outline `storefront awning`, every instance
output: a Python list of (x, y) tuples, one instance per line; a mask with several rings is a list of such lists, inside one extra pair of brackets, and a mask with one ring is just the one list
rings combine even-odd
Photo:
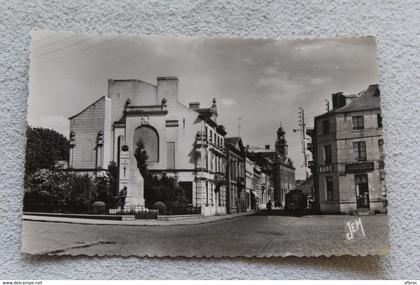
[(251, 193), (254, 194), (255, 197), (257, 198), (261, 198), (256, 192), (251, 190)]

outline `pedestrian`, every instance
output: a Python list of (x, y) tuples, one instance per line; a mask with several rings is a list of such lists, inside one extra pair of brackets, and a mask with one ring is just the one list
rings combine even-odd
[(127, 195), (127, 188), (128, 187), (124, 186), (119, 193), (121, 209), (121, 212), (124, 213), (124, 208)]
[(272, 205), (271, 200), (269, 200), (266, 205), (268, 215), (271, 215)]

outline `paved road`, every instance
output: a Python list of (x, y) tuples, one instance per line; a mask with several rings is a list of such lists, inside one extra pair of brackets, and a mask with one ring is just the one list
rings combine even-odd
[(388, 218), (384, 215), (361, 217), (366, 236), (349, 241), (345, 239), (346, 227), (346, 222), (359, 218), (350, 216), (309, 216), (299, 217), (252, 215), (205, 224), (185, 226), (129, 226), (107, 225), (87, 225), (29, 221), (23, 221), (23, 237), (22, 250), (27, 253), (36, 254), (80, 255), (108, 255), (169, 256), (274, 256), (295, 255), (299, 256), (310, 255), (373, 254), (384, 253), (388, 247)]

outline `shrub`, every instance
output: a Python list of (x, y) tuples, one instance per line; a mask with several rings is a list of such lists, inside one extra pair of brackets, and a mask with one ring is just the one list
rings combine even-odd
[(94, 179), (86, 175), (79, 175), (74, 173), (44, 169), (40, 169), (28, 177), (25, 189), (24, 202), (24, 211), (75, 213), (86, 213), (90, 211), (92, 203), (99, 200), (98, 198), (104, 199), (106, 204), (109, 199), (106, 194), (109, 184), (106, 179)]
[(160, 214), (162, 214), (166, 213), (166, 211), (167, 207), (166, 207), (165, 203), (158, 201), (160, 202), (155, 202), (153, 205), (153, 209), (157, 209), (158, 210)]
[(56, 212), (60, 212), (64, 210), (68, 201), (70, 200), (70, 193), (68, 190), (70, 187), (72, 177), (69, 174), (45, 169), (38, 170), (32, 175), (28, 177), (25, 191), (24, 202), (24, 211), (35, 211)]
[(106, 206), (104, 202), (100, 201), (95, 201), (92, 205), (92, 213), (97, 214), (104, 214), (106, 210)]

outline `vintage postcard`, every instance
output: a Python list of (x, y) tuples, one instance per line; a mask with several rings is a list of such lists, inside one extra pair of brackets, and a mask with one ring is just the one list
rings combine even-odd
[(28, 123), (23, 208), (22, 251), (27, 254), (42, 255), (235, 257), (383, 255), (388, 253), (387, 189), (385, 185), (383, 128), (376, 58), (376, 43), (374, 37), (300, 40), (237, 39), (184, 37), (145, 37), (41, 31), (32, 33), (28, 109)]

